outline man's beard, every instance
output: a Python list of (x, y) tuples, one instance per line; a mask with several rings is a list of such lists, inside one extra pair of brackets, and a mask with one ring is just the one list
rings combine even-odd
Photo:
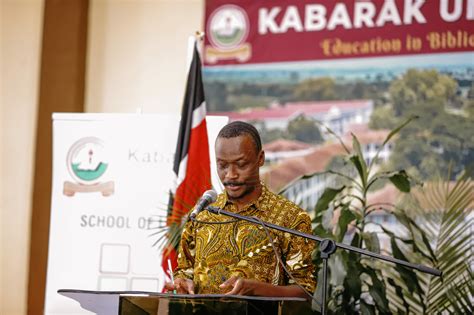
[(250, 181), (244, 182), (238, 182), (228, 181), (223, 184), (225, 187), (230, 186), (245, 186), (245, 188), (240, 194), (236, 196), (232, 196), (231, 193), (233, 193), (227, 190), (227, 195), (229, 200), (236, 200), (240, 199), (253, 192), (256, 188), (258, 181), (254, 182), (248, 182)]

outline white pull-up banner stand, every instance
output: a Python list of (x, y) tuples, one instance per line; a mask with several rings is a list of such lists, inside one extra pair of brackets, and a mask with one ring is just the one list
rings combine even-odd
[[(174, 184), (173, 164), (179, 125), (179, 115), (106, 114), (53, 114), (53, 179), (45, 314), (90, 314), (80, 308), (77, 302), (56, 293), (58, 289), (74, 289), (116, 291), (127, 290), (160, 292), (164, 283), (164, 276), (161, 266), (161, 252), (154, 245), (160, 235), (153, 235), (163, 223), (168, 205), (169, 192)], [(220, 187), (215, 169), (214, 144), (217, 133), (227, 122), (227, 117), (207, 117), (211, 163), (212, 182), (215, 189)]]

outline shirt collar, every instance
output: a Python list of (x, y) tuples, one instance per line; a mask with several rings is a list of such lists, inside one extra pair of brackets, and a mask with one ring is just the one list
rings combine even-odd
[[(269, 196), (270, 192), (265, 184), (262, 181), (261, 186), (262, 188), (260, 196), (255, 200), (251, 202), (244, 206), (242, 210), (240, 212), (244, 211), (248, 209), (252, 206), (255, 206), (256, 209), (260, 211), (266, 211), (268, 208), (268, 204)], [(224, 189), (224, 192), (219, 195), (217, 200), (214, 205), (220, 208), (223, 208), (229, 204), (232, 204), (232, 202), (228, 200), (227, 192)]]

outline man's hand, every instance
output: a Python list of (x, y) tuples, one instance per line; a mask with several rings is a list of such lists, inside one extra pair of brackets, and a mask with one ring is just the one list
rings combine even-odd
[(192, 280), (186, 279), (178, 278), (174, 280), (174, 283), (170, 282), (165, 282), (165, 287), (168, 291), (172, 291), (175, 290), (179, 294), (194, 294), (194, 284)]
[(266, 283), (253, 279), (246, 279), (234, 276), (233, 276), (219, 286), (222, 289), (231, 290), (225, 293), (227, 295), (236, 295), (259, 296), (291, 297), (297, 297), (308, 298), (305, 292), (299, 287), (295, 285), (279, 286)]
[(253, 280), (245, 279), (239, 277), (233, 276), (219, 286), (222, 289), (227, 289), (231, 290), (224, 294), (226, 294), (227, 295), (254, 295), (254, 291), (257, 281)]

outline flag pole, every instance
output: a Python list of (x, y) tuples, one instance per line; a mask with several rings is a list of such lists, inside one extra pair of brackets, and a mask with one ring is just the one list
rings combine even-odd
[(203, 41), (204, 39), (205, 33), (202, 31), (196, 31), (194, 35), (188, 37), (188, 43), (186, 60), (187, 70), (186, 68), (186, 73), (188, 73), (192, 61), (194, 50), (194, 46), (197, 45), (197, 47), (200, 54), (202, 52), (201, 51), (199, 43)]

